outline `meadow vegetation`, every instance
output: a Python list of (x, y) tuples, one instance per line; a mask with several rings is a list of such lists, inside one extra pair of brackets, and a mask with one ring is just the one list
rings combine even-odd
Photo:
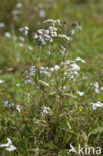
[[(0, 2), (0, 155), (5, 156), (33, 156), (31, 155), (40, 156), (68, 156), (77, 155), (74, 153), (70, 153), (70, 144), (77, 148), (79, 143), (82, 146), (103, 147), (103, 87), (103, 51), (102, 47), (103, 41), (103, 0), (58, 0), (32, 0), (4, 0)], [(10, 141), (10, 148), (4, 144)]]

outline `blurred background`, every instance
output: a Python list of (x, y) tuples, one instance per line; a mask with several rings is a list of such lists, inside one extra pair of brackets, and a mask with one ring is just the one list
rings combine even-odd
[[(0, 1), (0, 68), (1, 72), (7, 68), (21, 68), (23, 64), (24, 65), (27, 64), (31, 64), (31, 62), (27, 53), (25, 52), (26, 50), (22, 48), (22, 42), (21, 44), (19, 40), (18, 42), (18, 38), (20, 35), (19, 28), (25, 26), (29, 26), (30, 30), (35, 32), (40, 26), (42, 22), (43, 21), (50, 18), (53, 19), (59, 19), (66, 23), (69, 32), (69, 30), (72, 22), (77, 21), (78, 21), (79, 25), (83, 27), (83, 33), (78, 35), (79, 36), (76, 41), (74, 47), (74, 51), (76, 56), (80, 55), (86, 59), (87, 57), (88, 65), (94, 63), (94, 62), (99, 60), (101, 65), (102, 56), (103, 57), (101, 53), (102, 51), (102, 45), (103, 23), (103, 1), (101, 0), (7, 0), (2, 0), (4, 1)], [(32, 41), (30, 44), (32, 45)], [(93, 58), (92, 60), (90, 59)], [(91, 68), (93, 67), (88, 67)]]

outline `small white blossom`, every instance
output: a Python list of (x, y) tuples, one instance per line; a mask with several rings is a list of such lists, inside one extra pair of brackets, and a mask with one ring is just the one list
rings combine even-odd
[(61, 62), (61, 65), (66, 65), (64, 66), (71, 64), (69, 63), (74, 63), (74, 61), (70, 60), (66, 60), (65, 62)]
[(12, 13), (12, 15), (16, 16), (21, 14), (21, 11), (19, 10), (13, 10)]
[(12, 143), (11, 139), (7, 138), (7, 141), (9, 141), (5, 144), (1, 144), (0, 147), (8, 147), (11, 143), (12, 145)]
[(74, 29), (70, 31), (70, 34), (73, 35), (75, 34), (75, 30)]
[(45, 11), (46, 10), (40, 10), (39, 16), (42, 18), (44, 18), (46, 14)]
[(94, 89), (97, 94), (99, 94), (100, 93), (99, 86), (98, 82), (93, 82), (95, 83), (91, 83), (89, 84), (95, 87), (95, 89)]
[(10, 38), (11, 36), (12, 35), (8, 32), (6, 32), (4, 33), (5, 37)]
[(31, 82), (31, 80), (27, 79), (29, 80), (25, 80), (24, 83), (26, 85), (30, 84)]
[(11, 139), (7, 138), (7, 141), (9, 141), (5, 144), (1, 144), (0, 147), (6, 147), (4, 148), (10, 152), (13, 151), (17, 149), (13, 144), (12, 146), (12, 142)]
[(34, 32), (33, 37), (34, 41), (36, 38), (37, 40), (39, 36), (35, 33)]
[(22, 47), (23, 47), (23, 43), (19, 43), (19, 46)]
[(25, 38), (21, 36), (19, 36), (19, 40), (23, 42), (25, 42)]
[(82, 96), (86, 93), (79, 91), (77, 91), (77, 94), (80, 96)]
[(16, 4), (16, 6), (17, 8), (21, 8), (22, 6), (22, 2), (21, 4), (20, 2)]
[(21, 106), (19, 105), (17, 105), (16, 108), (20, 114), (21, 111)]
[(15, 104), (13, 103), (9, 103), (8, 101), (4, 101), (3, 106), (6, 108), (10, 108)]
[(74, 60), (79, 61), (83, 63), (85, 63), (85, 60), (84, 60), (79, 57), (78, 57)]
[(68, 40), (69, 41), (70, 41), (70, 37), (67, 36), (63, 34), (58, 34), (59, 39), (60, 38), (64, 38)]
[(41, 115), (43, 116), (47, 114), (52, 115), (52, 110), (51, 112), (50, 107), (43, 106), (42, 109)]
[(80, 70), (80, 68), (76, 63), (74, 63), (69, 66), (73, 67), (70, 69), (76, 71)]
[(51, 72), (56, 71), (60, 69), (60, 66), (59, 65), (55, 65), (55, 66), (50, 68), (50, 70)]
[(59, 20), (58, 20), (49, 19), (43, 22), (44, 23), (48, 23), (49, 22), (53, 24), (54, 27), (55, 24), (60, 25), (61, 21)]
[(1, 28), (5, 27), (5, 23), (1, 22), (0, 23), (0, 28)]
[(46, 52), (48, 53), (46, 54), (51, 55), (51, 52), (49, 51)]
[(17, 83), (16, 86), (19, 87), (20, 85), (20, 83)]
[(30, 27), (26, 26), (22, 28), (19, 28), (19, 31), (25, 35), (27, 36), (29, 28)]
[(40, 80), (38, 81), (43, 85), (47, 87), (49, 87), (49, 84), (44, 81)]
[(29, 50), (33, 50), (33, 47), (29, 45), (28, 48)]
[(99, 88), (103, 91), (103, 87)]
[(99, 107), (103, 107), (103, 102), (102, 104), (99, 100), (97, 103), (90, 103), (92, 104), (92, 108), (95, 110)]
[(76, 28), (79, 30), (82, 30), (82, 27), (78, 25)]
[(17, 148), (13, 145), (9, 145), (9, 147), (4, 149), (6, 149), (6, 150), (10, 152), (16, 150)]
[(4, 81), (4, 80), (0, 80), (0, 84), (5, 82)]
[(60, 69), (60, 66), (59, 65), (55, 65), (54, 68), (54, 70), (56, 70)]

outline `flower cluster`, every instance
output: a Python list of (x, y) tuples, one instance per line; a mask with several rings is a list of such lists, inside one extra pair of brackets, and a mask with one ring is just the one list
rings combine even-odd
[(75, 79), (78, 75), (78, 70), (79, 72), (80, 68), (75, 62), (75, 61), (70, 60), (66, 60), (66, 61), (61, 63), (61, 64), (64, 68), (64, 75), (65, 77), (69, 77), (70, 79), (74, 79), (75, 81)]
[(60, 23), (62, 22), (58, 19), (59, 20), (48, 19), (42, 23), (48, 23), (48, 22), (52, 24), (53, 26), (58, 25), (62, 24)]
[(41, 115), (44, 116), (47, 114), (52, 115), (52, 111), (51, 111), (50, 107), (43, 106), (42, 109)]
[(55, 27), (50, 26), (49, 28), (45, 30), (46, 29), (40, 29), (35, 33), (33, 33), (33, 39), (35, 40), (39, 39), (38, 40), (42, 45), (46, 45), (47, 42), (53, 42), (53, 38), (57, 37), (57, 28)]
[[(39, 71), (40, 76), (41, 74), (42, 79), (38, 79), (40, 80), (38, 82), (44, 86), (48, 87), (50, 86), (49, 83), (45, 82), (44, 78), (45, 79), (46, 78), (50, 78), (49, 80), (51, 84), (53, 81), (53, 77), (52, 77), (54, 73), (57, 74), (59, 73), (57, 72), (62, 70), (64, 73), (64, 80), (65, 78), (67, 79), (69, 78), (75, 80), (79, 75), (78, 70), (79, 72), (80, 68), (76, 63), (75, 61), (69, 60), (64, 61), (66, 62), (61, 62), (60, 65), (56, 65), (51, 67), (44, 67), (42, 66), (37, 68), (39, 69), (36, 69), (36, 66), (33, 66), (26, 71), (24, 73), (25, 80), (24, 83), (26, 85), (30, 84), (34, 84), (35, 86), (34, 78), (37, 72)], [(79, 61), (84, 63), (85, 61), (79, 58), (78, 60), (77, 59), (76, 57), (77, 62), (78, 61)]]
[(46, 45), (48, 41), (49, 43), (50, 41), (50, 43), (54, 41), (54, 38), (58, 38), (56, 37), (60, 38), (65, 39), (69, 41), (70, 39), (70, 37), (69, 37), (64, 34), (59, 34), (58, 32), (59, 30), (57, 26), (59, 25), (59, 27), (61, 22), (62, 21), (58, 20), (49, 19), (43, 22), (44, 23), (49, 23), (50, 24), (48, 28), (49, 29), (40, 29), (36, 31), (38, 32), (33, 33), (33, 39), (39, 41), (42, 45)]

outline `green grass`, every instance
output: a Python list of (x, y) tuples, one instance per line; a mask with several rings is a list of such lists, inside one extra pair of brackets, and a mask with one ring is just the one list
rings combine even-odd
[[(11, 139), (13, 143), (18, 149), (13, 152), (7, 152), (4, 148), (0, 148), (0, 155), (7, 156), (18, 155), (27, 156), (36, 155), (35, 149), (38, 148), (40, 156), (64, 156), (69, 155), (70, 143), (76, 147), (80, 144), (82, 146), (87, 145), (95, 147), (102, 147), (103, 133), (103, 121), (102, 117), (103, 113), (103, 109), (99, 108), (93, 111), (90, 103), (99, 101), (103, 102), (103, 90), (100, 94), (96, 94), (89, 83), (98, 81), (100, 87), (103, 87), (103, 61), (102, 47), (103, 41), (102, 37), (103, 31), (103, 12), (102, 8), (103, 4), (103, 0), (93, 1), (86, 1), (83, 3), (80, 2), (62, 1), (58, 4), (57, 0), (52, 1), (49, 9), (46, 1), (42, 0), (44, 5), (43, 8), (46, 13), (46, 17), (42, 19), (38, 15), (41, 8), (38, 7), (41, 1), (23, 1), (22, 13), (17, 21), (13, 21), (11, 11), (15, 8), (15, 4), (13, 0), (7, 1), (5, 0), (0, 3), (1, 14), (0, 12), (0, 21), (6, 23), (5, 27), (0, 29), (0, 80), (4, 80), (4, 83), (0, 83), (0, 144), (7, 142), (7, 138)], [(53, 85), (49, 88), (40, 85), (38, 80), (39, 74), (34, 79), (37, 85), (30, 84), (26, 86), (24, 84), (25, 76), (23, 76), (25, 71), (29, 69), (32, 65), (36, 65), (38, 67), (44, 66), (51, 67), (57, 64), (59, 65), (62, 60), (61, 56), (58, 52), (58, 47), (60, 48), (61, 42), (58, 41), (51, 46), (39, 48), (32, 40), (29, 33), (29, 41), (22, 47), (19, 46), (20, 41), (13, 39), (15, 35), (19, 36), (21, 35), (18, 28), (27, 25), (30, 27), (30, 32), (35, 31), (43, 26), (39, 23), (49, 18), (58, 19), (65, 21), (67, 25), (66, 32), (68, 35), (71, 28), (71, 23), (74, 21), (78, 21), (83, 28), (83, 30), (75, 35), (74, 35), (72, 44), (66, 48), (68, 54), (66, 60), (73, 60), (78, 56), (85, 60), (86, 64), (78, 63), (81, 67), (80, 76), (77, 81), (66, 81), (65, 84), (68, 89), (66, 93), (60, 94), (58, 90), (61, 85), (60, 79), (63, 75), (62, 71), (56, 73), (52, 78), (52, 79), (41, 76), (42, 80), (52, 84), (51, 80), (53, 80)], [(52, 115), (41, 116), (42, 106), (50, 107), (53, 113)], [(2, 103), (7, 100), (15, 105), (11, 108), (5, 108)], [(12, 34), (12, 38), (6, 38), (3, 33), (8, 31)], [(85, 96), (81, 97), (77, 95), (77, 91), (81, 91), (85, 92)], [(19, 104), (22, 108), (20, 114), (16, 108)], [(28, 50), (28, 45), (34, 46), (32, 51)], [(48, 51), (51, 51), (51, 56), (46, 55)], [(39, 56), (42, 60), (38, 61)], [(85, 75), (86, 79), (81, 78)], [(16, 86), (19, 82), (20, 86)], [(66, 30), (62, 29), (63, 33)], [(55, 94), (50, 94), (55, 91)], [(72, 129), (68, 126), (69, 123)], [(35, 122), (39, 120), (39, 123)]]

